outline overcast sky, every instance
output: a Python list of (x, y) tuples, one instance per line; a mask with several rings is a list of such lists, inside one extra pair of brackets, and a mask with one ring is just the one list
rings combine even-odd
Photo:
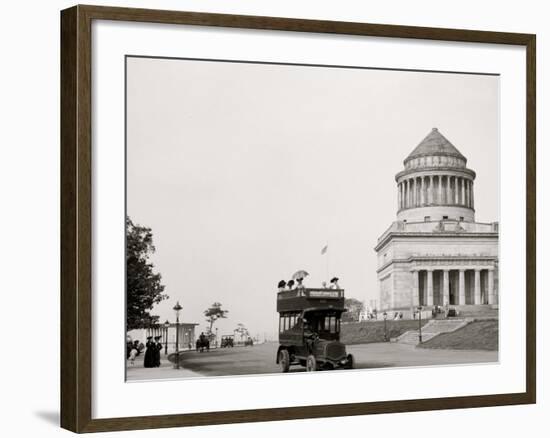
[(346, 295), (367, 301), (378, 297), (375, 245), (379, 235), (395, 220), (397, 197), (394, 175), (402, 169), (404, 159), (435, 126), (468, 158), (467, 165), (478, 173), (474, 184), (477, 222), (498, 220), (498, 117), (499, 78), (494, 76), (175, 60), (129, 58), (127, 72), (127, 212), (134, 222), (152, 228), (156, 250), (153, 261), (171, 298), (153, 309), (162, 319), (174, 320), (172, 308), (178, 299), (183, 307), (182, 321), (200, 323), (200, 331), (205, 329), (203, 310), (218, 300), (230, 313), (219, 325), (221, 334), (229, 333), (241, 322), (254, 334), (276, 335), (276, 283), (302, 268), (310, 273), (305, 285), (318, 287), (326, 276), (326, 256), (319, 253), (328, 241), (329, 277), (337, 275)]

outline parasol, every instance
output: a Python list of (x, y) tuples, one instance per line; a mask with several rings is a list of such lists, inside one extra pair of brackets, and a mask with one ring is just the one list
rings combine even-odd
[(292, 277), (293, 280), (302, 279), (309, 275), (309, 274), (307, 271), (303, 270), (298, 270), (300, 271), (295, 272)]

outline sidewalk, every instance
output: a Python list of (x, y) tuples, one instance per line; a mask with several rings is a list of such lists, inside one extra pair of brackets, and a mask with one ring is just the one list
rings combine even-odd
[(132, 367), (127, 360), (126, 367), (126, 381), (141, 381), (165, 379), (177, 379), (199, 377), (203, 377), (203, 375), (193, 371), (180, 367), (180, 369), (175, 369), (174, 364), (170, 363), (165, 355), (161, 355), (161, 366), (157, 368), (144, 368), (143, 363), (144, 355), (142, 354), (136, 358), (135, 364)]

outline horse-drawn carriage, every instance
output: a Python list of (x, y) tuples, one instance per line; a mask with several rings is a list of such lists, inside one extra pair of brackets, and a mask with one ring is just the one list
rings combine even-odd
[(220, 346), (222, 348), (230, 348), (234, 347), (234, 336), (232, 335), (224, 335), (221, 337)]
[(201, 333), (199, 337), (196, 341), (196, 351), (201, 353), (205, 351), (209, 352), (210, 346), (210, 342), (207, 336)]

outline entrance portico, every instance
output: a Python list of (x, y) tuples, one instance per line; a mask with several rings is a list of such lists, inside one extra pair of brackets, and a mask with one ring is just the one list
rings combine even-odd
[(413, 299), (412, 306), (429, 306), (466, 305), (497, 304), (497, 294), (495, 293), (494, 276), (495, 266), (489, 266), (479, 265), (477, 266), (447, 266), (428, 267), (416, 266), (411, 270), (413, 288), (412, 295)]

